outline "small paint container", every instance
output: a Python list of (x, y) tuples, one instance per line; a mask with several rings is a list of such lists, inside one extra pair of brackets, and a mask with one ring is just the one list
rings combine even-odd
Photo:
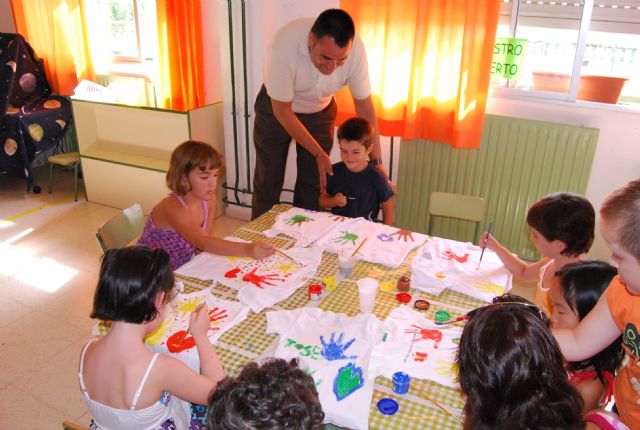
[(410, 294), (406, 293), (400, 293), (396, 294), (396, 300), (400, 302), (401, 303), (408, 303), (411, 301), (412, 297)]
[(430, 306), (430, 304), (427, 300), (421, 299), (419, 299), (414, 302), (414, 307), (419, 310), (428, 310)]
[(437, 310), (435, 314), (435, 320), (439, 322), (445, 322), (451, 319), (451, 313), (445, 310)]
[(403, 292), (408, 292), (410, 287), (410, 279), (406, 276), (402, 275), (397, 281), (397, 290)]
[(322, 294), (322, 285), (317, 284), (313, 284), (308, 287), (308, 298), (310, 301), (314, 301), (319, 300)]
[(408, 392), (410, 385), (410, 381), (411, 379), (409, 375), (403, 372), (395, 372), (392, 377), (392, 387), (394, 392), (398, 394), (404, 394)]
[(384, 398), (377, 402), (377, 406), (380, 412), (385, 415), (394, 415), (398, 410), (399, 406), (397, 402), (393, 399), (389, 398)]

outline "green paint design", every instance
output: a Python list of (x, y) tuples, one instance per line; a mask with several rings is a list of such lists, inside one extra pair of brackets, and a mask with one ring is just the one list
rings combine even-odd
[(354, 363), (350, 363), (339, 369), (334, 382), (333, 390), (337, 400), (339, 401), (345, 398), (363, 386), (364, 380), (362, 373), (362, 368), (356, 367)]
[(358, 235), (351, 233), (347, 231), (344, 231), (342, 236), (334, 239), (334, 243), (338, 243), (344, 245), (345, 245), (349, 242), (350, 242), (355, 246)]

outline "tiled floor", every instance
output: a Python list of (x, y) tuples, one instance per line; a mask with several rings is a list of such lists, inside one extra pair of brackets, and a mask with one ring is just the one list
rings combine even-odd
[[(81, 347), (89, 337), (90, 329), (94, 323), (89, 317), (101, 252), (94, 236), (98, 226), (119, 210), (87, 202), (81, 192), (78, 202), (73, 201), (73, 172), (55, 171), (54, 193), (47, 194), (48, 169), (40, 167), (35, 172), (37, 181), (44, 189), (41, 194), (27, 194), (25, 180), (0, 174), (0, 429), (62, 429), (61, 422), (67, 418), (88, 426), (89, 417), (78, 387), (77, 376), (78, 359)], [(216, 235), (227, 235), (246, 222), (221, 216), (216, 223)]]

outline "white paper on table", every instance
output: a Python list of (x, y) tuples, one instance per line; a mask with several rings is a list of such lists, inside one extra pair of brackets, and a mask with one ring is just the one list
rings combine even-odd
[(512, 281), (512, 276), (494, 252), (486, 249), (478, 270), (478, 262), (483, 249), (470, 243), (466, 243), (440, 238), (432, 237), (418, 252), (410, 265), (412, 276), (412, 287), (431, 294), (438, 295), (446, 288), (465, 294), (483, 301), (490, 302), (496, 296), (502, 295), (510, 290)]
[(151, 334), (145, 338), (145, 343), (151, 350), (169, 355), (178, 358), (198, 373), (200, 368), (198, 355), (193, 338), (188, 331), (190, 315), (200, 303), (206, 303), (211, 321), (211, 326), (208, 333), (209, 340), (213, 343), (227, 331), (243, 321), (249, 312), (249, 307), (241, 303), (219, 299), (211, 294), (211, 287), (203, 290), (187, 294), (182, 293), (177, 295), (167, 306), (165, 318), (160, 326)]
[(457, 375), (454, 363), (458, 343), (462, 332), (462, 328), (450, 325), (439, 326), (427, 318), (421, 313), (406, 306), (400, 306), (392, 311), (384, 321), (386, 334), (383, 341), (376, 344), (371, 357), (369, 371), (372, 376), (384, 376), (391, 379), (394, 373), (400, 371), (405, 372), (413, 378), (430, 380), (446, 386), (457, 388), (458, 384), (456, 380)]
[[(325, 421), (336, 425), (359, 430), (368, 429), (368, 420), (375, 379), (368, 373), (369, 361), (374, 343), (380, 340), (383, 332), (383, 323), (371, 314), (360, 314), (354, 317), (328, 312), (315, 308), (301, 308), (289, 311), (275, 311), (267, 312), (267, 332), (274, 332), (280, 335), (274, 356), (288, 360), (298, 357), (301, 366), (314, 378), (325, 416)], [(338, 375), (347, 376), (353, 381), (360, 381), (346, 389), (346, 385), (337, 386)]]
[(340, 228), (334, 229), (316, 243), (324, 247), (325, 251), (337, 254), (341, 252), (352, 254), (366, 238), (366, 242), (361, 246), (355, 256), (356, 259), (396, 268), (400, 267), (410, 252), (417, 247), (421, 246), (427, 239), (426, 235), (420, 233), (412, 232), (369, 221), (363, 218), (356, 218), (354, 222)]

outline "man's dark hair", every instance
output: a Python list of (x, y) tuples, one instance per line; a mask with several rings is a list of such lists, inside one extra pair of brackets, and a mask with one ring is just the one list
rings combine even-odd
[(355, 37), (355, 27), (352, 19), (348, 13), (340, 9), (327, 9), (318, 16), (310, 31), (319, 39), (325, 36), (332, 38), (339, 47), (344, 48)]
[(275, 357), (261, 366), (254, 362), (247, 364), (236, 378), (225, 377), (211, 393), (208, 403), (207, 424), (209, 430), (322, 430), (324, 416), (313, 378), (299, 367), (297, 359), (293, 359), (289, 362)]

